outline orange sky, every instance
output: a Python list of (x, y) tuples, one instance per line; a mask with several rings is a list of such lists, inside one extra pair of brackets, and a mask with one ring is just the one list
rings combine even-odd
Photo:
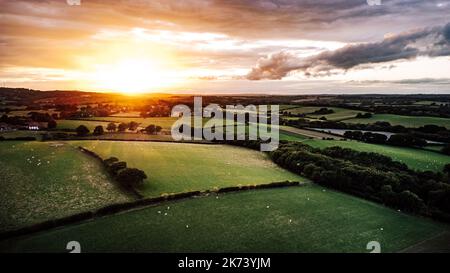
[(450, 39), (447, 35), (450, 10), (450, 1), (386, 1), (380, 6), (370, 6), (362, 0), (330, 1), (326, 0), (234, 1), (191, 0), (183, 1), (118, 1), (82, 0), (80, 6), (70, 6), (63, 0), (33, 1), (12, 1), (0, 0), (0, 85), (48, 90), (58, 89), (96, 91), (116, 91), (126, 93), (159, 92), (244, 93), (291, 93), (450, 92)]

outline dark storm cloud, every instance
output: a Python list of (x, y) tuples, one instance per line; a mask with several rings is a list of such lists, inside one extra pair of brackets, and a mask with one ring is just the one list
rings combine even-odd
[[(366, 0), (205, 0), (119, 0), (114, 2), (101, 0), (85, 0), (80, 7), (68, 6), (65, 0), (27, 1), (14, 1), (0, 0), (1, 9), (0, 13), (8, 15), (37, 17), (45, 24), (45, 19), (66, 20), (75, 23), (91, 24), (92, 28), (82, 27), (87, 32), (94, 30), (96, 26), (109, 27), (140, 26), (151, 28), (165, 26), (158, 23), (171, 23), (170, 28), (187, 31), (218, 32), (233, 36), (259, 38), (285, 38), (288, 34), (291, 39), (321, 39), (345, 41), (358, 41), (377, 38), (387, 32), (394, 32), (426, 25), (439, 24), (448, 19), (450, 11), (449, 1), (441, 0), (382, 0), (381, 6), (369, 6)], [(35, 21), (34, 25), (46, 26)]]
[[(444, 27), (443, 38), (431, 44), (432, 49), (404, 43), (400, 39), (390, 42), (386, 38), (380, 46), (376, 41), (381, 41), (386, 33), (400, 33), (405, 30), (446, 24), (450, 13), (450, 0), (382, 0), (382, 6), (369, 6), (366, 0), (157, 0), (82, 0), (81, 6), (68, 6), (65, 0), (0, 0), (0, 79), (2, 67), (29, 67), (78, 70), (83, 60), (98, 61), (97, 56), (111, 46), (132, 43), (134, 36), (130, 35), (110, 40), (97, 38), (103, 33), (129, 33), (137, 27), (145, 32), (171, 31), (174, 38), (182, 32), (222, 34), (224, 42), (212, 48), (206, 47), (213, 42), (208, 37), (205, 48), (197, 47), (202, 41), (175, 41), (173, 45), (163, 37), (151, 41), (162, 48), (173, 47), (177, 61), (191, 68), (238, 69), (243, 71), (247, 68), (252, 67), (257, 59), (274, 52), (280, 52), (261, 59), (257, 68), (248, 77), (254, 79), (264, 78), (280, 79), (292, 71), (303, 70), (308, 74), (315, 75), (335, 73), (329, 68), (349, 69), (361, 64), (383, 62), (403, 58), (413, 58), (424, 54), (430, 56), (447, 56), (450, 26)], [(326, 41), (358, 44), (354, 47), (350, 46), (306, 59), (298, 59), (297, 55), (307, 56), (325, 50), (320, 44), (312, 41)], [(312, 40), (310, 49), (301, 43), (289, 45), (285, 41), (297, 41), (301, 39)], [(260, 44), (254, 47), (249, 45), (256, 44), (261, 41), (276, 41), (277, 43)], [(235, 44), (228, 47), (227, 40)], [(336, 46), (325, 46), (327, 50)], [(364, 47), (362, 42), (368, 42)], [(352, 59), (355, 54), (359, 57)]]
[(391, 35), (379, 42), (351, 44), (339, 49), (332, 51), (328, 51), (312, 56), (304, 58), (299, 58), (287, 52), (281, 52), (261, 58), (256, 65), (246, 77), (251, 80), (272, 79), (281, 79), (293, 71), (301, 71), (308, 75), (319, 75), (331, 73), (334, 70), (347, 70), (361, 65), (381, 63), (404, 59), (413, 59), (419, 56), (428, 56), (432, 57), (445, 56), (450, 56), (450, 42), (448, 35), (450, 24), (445, 25), (447, 26), (429, 28), (401, 33), (396, 35)]

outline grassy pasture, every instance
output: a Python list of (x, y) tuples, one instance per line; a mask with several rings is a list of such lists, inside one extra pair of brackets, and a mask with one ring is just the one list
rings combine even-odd
[(291, 112), (293, 114), (306, 114), (311, 113), (315, 111), (319, 110), (323, 107), (319, 107), (299, 106), (301, 107), (286, 109), (284, 109), (284, 111)]
[(117, 113), (110, 116), (112, 117), (127, 117), (140, 118), (140, 112), (121, 112), (119, 113)]
[[(136, 117), (138, 118), (128, 117), (116, 117), (111, 116), (107, 117), (100, 117), (90, 118), (83, 120), (76, 120), (76, 124), (83, 124), (82, 122), (86, 122), (94, 124), (102, 125), (106, 126), (109, 122), (122, 123), (128, 123), (132, 121), (140, 123), (140, 127), (146, 127), (152, 124), (160, 126), (165, 130), (170, 130), (172, 126), (179, 118), (175, 117), (156, 117), (142, 118)], [(203, 126), (208, 125), (207, 122), (211, 119), (207, 118), (202, 118), (202, 122)], [(225, 120), (224, 124), (228, 124), (229, 120)], [(192, 119), (191, 123), (194, 127), (194, 120)], [(82, 123), (77, 123), (80, 121)]]
[(57, 129), (61, 130), (66, 129), (70, 129), (75, 130), (78, 126), (83, 125), (84, 125), (89, 129), (91, 133), (94, 131), (95, 127), (100, 125), (103, 126), (106, 132), (106, 128), (109, 123), (109, 122), (96, 121), (82, 120), (57, 120)]
[(117, 202), (121, 202), (129, 200), (116, 186), (111, 183), (100, 165), (94, 160), (68, 145), (56, 146), (56, 143), (46, 142), (0, 142), (0, 232), (47, 220), (70, 215)]
[(4, 252), (66, 252), (65, 247), (68, 241), (76, 240), (80, 242), (83, 252), (370, 252), (365, 248), (369, 241), (380, 241), (382, 252), (396, 252), (448, 230), (447, 226), (422, 218), (410, 216), (367, 201), (344, 194), (328, 190), (316, 185), (308, 185), (303, 187), (251, 191), (198, 198), (140, 209), (50, 231), (32, 236), (0, 242), (0, 250)]
[(2, 137), (7, 138), (28, 137), (34, 137), (38, 140), (41, 140), (43, 132), (44, 133), (46, 132), (40, 131), (35, 131), (21, 130), (18, 130), (14, 131), (0, 132), (0, 136), (4, 136)]
[(329, 120), (336, 121), (344, 120), (353, 118), (359, 113), (366, 113), (362, 111), (348, 109), (333, 107), (329, 107), (329, 109), (333, 109), (334, 113), (325, 115), (308, 115), (309, 117), (313, 117), (317, 118), (326, 117), (328, 121)]
[(10, 112), (6, 115), (11, 116), (18, 116), (23, 117), (27, 116), (30, 112), (35, 112), (44, 114), (48, 113), (50, 115), (55, 114), (59, 115), (60, 112), (59, 111), (51, 110), (15, 110)]
[(431, 124), (445, 127), (450, 130), (450, 119), (444, 118), (435, 117), (417, 116), (405, 116), (389, 114), (374, 114), (371, 118), (363, 119), (353, 119), (345, 120), (346, 123), (364, 123), (362, 124), (374, 123), (379, 121), (383, 121), (391, 123), (391, 125), (401, 125), (407, 127), (413, 127), (413, 128)]
[[(322, 117), (326, 117), (329, 120), (337, 121), (342, 120), (353, 118), (359, 113), (365, 113), (362, 111), (354, 110), (336, 107), (322, 107), (303, 106), (305, 107), (300, 107), (289, 109), (284, 110), (293, 114), (306, 114), (307, 117), (315, 119), (318, 119)], [(321, 114), (311, 114), (314, 112), (321, 109), (322, 108), (326, 108), (331, 109), (335, 112), (334, 113), (325, 115)]]
[(74, 146), (82, 146), (97, 153), (104, 158), (114, 156), (128, 163), (128, 167), (134, 167), (144, 170), (150, 178), (141, 191), (145, 196), (158, 196), (164, 193), (174, 193), (187, 191), (212, 189), (218, 187), (266, 183), (286, 180), (297, 181), (304, 181), (305, 179), (277, 166), (263, 153), (238, 147), (223, 145), (190, 144), (174, 143), (144, 142), (83, 141), (69, 142)]
[(445, 165), (450, 163), (450, 157), (436, 152), (412, 148), (397, 147), (384, 145), (372, 144), (354, 141), (323, 140), (317, 140), (306, 140), (301, 142), (317, 148), (323, 148), (335, 146), (340, 146), (340, 147), (353, 149), (358, 151), (379, 153), (390, 157), (394, 160), (404, 163), (413, 169), (424, 171), (428, 170), (433, 171), (441, 171)]

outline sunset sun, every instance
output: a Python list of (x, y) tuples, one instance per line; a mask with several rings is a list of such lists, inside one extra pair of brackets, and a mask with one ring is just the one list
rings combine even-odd
[(92, 80), (93, 84), (96, 88), (109, 90), (131, 95), (157, 91), (163, 88), (170, 87), (176, 84), (179, 80), (172, 76), (169, 70), (155, 60), (147, 59), (125, 59), (114, 63), (105, 65), (97, 65), (95, 71), (92, 75)]

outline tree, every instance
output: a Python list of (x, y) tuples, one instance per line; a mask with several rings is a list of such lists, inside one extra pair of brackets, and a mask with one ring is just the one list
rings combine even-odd
[(130, 131), (134, 131), (137, 130), (137, 129), (139, 125), (139, 123), (132, 121), (128, 124), (128, 128)]
[(55, 120), (53, 119), (51, 119), (47, 124), (47, 128), (50, 129), (55, 129), (57, 126), (57, 124)]
[(120, 123), (118, 127), (118, 131), (121, 132), (125, 132), (128, 128), (128, 124), (124, 123)]
[(106, 129), (110, 132), (112, 132), (116, 131), (117, 127), (115, 123), (112, 122), (108, 124)]
[(127, 167), (127, 163), (122, 161), (118, 161), (120, 162), (115, 162), (109, 165), (108, 170), (111, 174), (116, 175), (122, 170), (126, 169)]
[(1, 122), (7, 123), (8, 121), (8, 116), (5, 114), (3, 114), (0, 119), (0, 123)]
[(425, 146), (427, 142), (424, 140), (408, 134), (396, 134), (391, 136), (387, 142), (388, 144), (396, 146), (402, 146), (409, 147), (414, 146), (421, 147)]
[(116, 157), (110, 157), (110, 158), (103, 160), (103, 163), (108, 167), (114, 163), (119, 161), (120, 160)]
[(103, 126), (99, 125), (100, 126), (96, 126), (94, 130), (93, 134), (98, 136), (99, 135), (103, 135), (104, 133), (104, 131)]
[(116, 178), (119, 183), (125, 186), (130, 187), (135, 187), (141, 185), (142, 185), (144, 180), (148, 178), (144, 171), (134, 168), (126, 168), (119, 172)]
[(156, 126), (152, 124), (148, 126), (145, 128), (146, 133), (149, 134), (155, 134), (156, 130)]
[(418, 212), (423, 208), (425, 207), (423, 200), (421, 199), (415, 194), (408, 190), (401, 192), (398, 196), (398, 200), (400, 204), (405, 210), (413, 212)]
[(379, 144), (384, 144), (387, 140), (387, 136), (383, 134), (368, 132), (367, 132), (363, 134), (362, 140), (365, 142)]
[(449, 144), (445, 146), (441, 149), (441, 152), (447, 155), (450, 155), (450, 144)]
[(77, 127), (76, 130), (78, 136), (86, 136), (90, 131), (86, 126), (82, 125), (81, 125)]
[(446, 164), (443, 169), (444, 173), (446, 173), (450, 175), (450, 164)]

